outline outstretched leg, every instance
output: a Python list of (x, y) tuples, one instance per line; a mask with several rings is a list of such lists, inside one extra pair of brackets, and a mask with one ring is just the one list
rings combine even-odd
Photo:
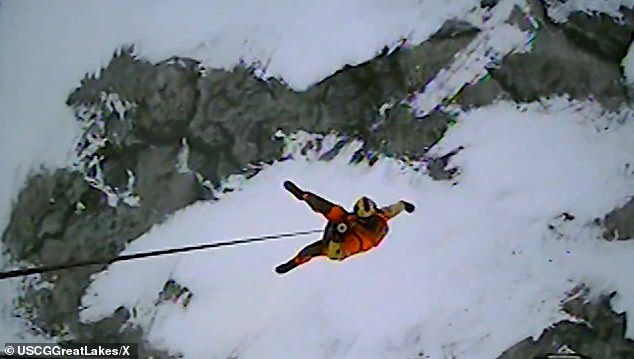
[(327, 255), (327, 246), (325, 240), (319, 240), (305, 247), (294, 257), (285, 263), (279, 265), (275, 269), (277, 273), (282, 274), (286, 273), (295, 268), (310, 261), (312, 258), (323, 255)]
[(292, 194), (299, 200), (303, 200), (303, 197), (304, 191), (302, 190), (296, 185), (292, 182), (288, 180), (283, 183), (284, 188)]
[(306, 202), (310, 206), (312, 210), (325, 216), (328, 220), (335, 221), (340, 221), (345, 216), (346, 212), (341, 206), (336, 205), (325, 199), (311, 192), (301, 190), (300, 188), (290, 181), (284, 181), (284, 188), (292, 194), (298, 199)]

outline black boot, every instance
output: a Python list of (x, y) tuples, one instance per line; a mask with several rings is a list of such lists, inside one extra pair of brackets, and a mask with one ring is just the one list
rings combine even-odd
[(275, 270), (278, 274), (282, 274), (286, 273), (290, 271), (298, 266), (293, 259), (292, 259), (287, 262), (279, 265), (275, 268)]
[(302, 195), (305, 193), (299, 187), (292, 182), (287, 180), (288, 181), (285, 181), (283, 185), (285, 189), (295, 196), (297, 199), (302, 200)]

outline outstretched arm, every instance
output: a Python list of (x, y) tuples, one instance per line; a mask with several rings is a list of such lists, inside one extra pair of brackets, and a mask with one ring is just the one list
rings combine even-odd
[(284, 188), (292, 194), (298, 199), (306, 202), (314, 211), (319, 213), (331, 221), (337, 221), (341, 220), (345, 217), (346, 213), (344, 208), (329, 201), (311, 192), (301, 190), (300, 188), (290, 181), (284, 181)]
[(391, 205), (381, 208), (381, 212), (389, 219), (393, 218), (399, 214), (403, 211), (410, 213), (414, 211), (415, 207), (414, 205), (406, 201), (401, 200)]

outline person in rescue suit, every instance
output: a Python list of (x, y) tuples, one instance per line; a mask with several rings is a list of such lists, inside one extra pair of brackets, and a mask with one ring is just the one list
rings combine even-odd
[(326, 256), (332, 260), (340, 261), (350, 256), (367, 251), (379, 245), (388, 233), (388, 221), (399, 214), (404, 210), (409, 213), (413, 212), (415, 208), (414, 204), (401, 200), (387, 207), (378, 208), (373, 200), (364, 196), (357, 200), (352, 213), (346, 211), (342, 206), (334, 204), (315, 194), (301, 189), (290, 181), (284, 181), (284, 188), (299, 200), (304, 201), (316, 212), (321, 214), (328, 220), (322, 239), (306, 246), (294, 257), (287, 262), (276, 267), (276, 272), (280, 274), (286, 273), (318, 256)]

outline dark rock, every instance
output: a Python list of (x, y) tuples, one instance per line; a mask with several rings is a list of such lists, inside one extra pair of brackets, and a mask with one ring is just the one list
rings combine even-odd
[[(169, 65), (165, 63), (155, 65), (135, 56), (133, 47), (128, 47), (117, 51), (106, 68), (102, 69), (98, 76), (89, 74), (82, 80), (81, 85), (70, 94), (67, 100), (68, 105), (76, 108), (83, 105), (100, 105), (102, 93), (110, 94), (115, 92), (123, 101), (131, 101), (139, 106), (127, 116), (133, 120), (135, 133), (150, 143), (161, 143), (182, 137), (194, 112), (197, 95), (195, 84), (200, 76), (196, 62), (190, 61), (183, 61), (179, 64)], [(119, 132), (111, 128), (109, 132), (112, 136), (113, 143), (120, 144), (125, 140), (133, 142), (138, 141), (133, 137), (113, 136)]]
[(545, 357), (549, 354), (556, 353), (558, 349), (564, 345), (587, 358), (604, 358), (625, 359), (634, 357), (634, 341), (624, 337), (625, 331), (625, 313), (617, 314), (611, 309), (610, 300), (614, 294), (600, 296), (597, 300), (589, 302), (580, 297), (564, 303), (563, 309), (570, 314), (583, 320), (589, 324), (566, 321), (562, 321), (547, 329), (541, 334), (537, 341), (528, 338), (516, 344), (501, 354), (497, 359), (532, 358)]
[[(543, 97), (558, 95), (568, 95), (575, 99), (584, 100), (588, 98), (595, 98), (609, 109), (617, 109), (621, 104), (625, 103), (627, 98), (625, 89), (621, 82), (620, 68), (614, 64), (596, 57), (571, 45), (560, 30), (546, 24), (537, 33), (534, 39), (532, 52), (513, 54), (502, 61), (499, 67), (489, 69), (490, 74), (515, 101), (522, 102), (528, 102), (535, 101)], [(563, 68), (560, 64), (567, 64)]]
[(427, 162), (427, 167), (428, 173), (431, 178), (435, 180), (449, 180), (453, 179), (458, 172), (458, 168), (453, 167), (448, 169), (447, 167), (450, 159), (464, 149), (464, 147), (460, 146), (458, 148), (454, 149), (446, 154), (439, 157), (432, 157), (428, 158)]
[(46, 238), (60, 236), (73, 209), (74, 202), (78, 200), (82, 193), (78, 188), (78, 184), (84, 187), (84, 191), (88, 190), (83, 182), (82, 176), (78, 173), (63, 170), (52, 173), (44, 171), (29, 178), (24, 188), (19, 194), (12, 211), (9, 224), (2, 235), (2, 239), (10, 253), (17, 257), (26, 259), (37, 253)]
[[(111, 117), (104, 119), (106, 128), (106, 135), (109, 141), (108, 143), (112, 148), (115, 153), (119, 153), (128, 151), (132, 148), (139, 147), (144, 144), (142, 140), (134, 131), (131, 120), (128, 118), (122, 119), (112, 116)], [(134, 113), (133, 109), (130, 113)]]
[[(528, 102), (559, 95), (568, 95), (574, 99), (585, 100), (589, 98), (596, 99), (609, 110), (616, 110), (627, 101), (627, 91), (622, 82), (620, 64), (603, 59), (578, 47), (566, 36), (563, 30), (549, 21), (541, 1), (529, 0), (532, 22), (518, 7), (512, 12), (509, 22), (519, 27), (524, 31), (534, 32), (531, 52), (513, 54), (507, 57), (497, 66), (490, 66), (489, 73), (516, 102)], [(539, 29), (534, 29), (535, 23)], [(563, 68), (560, 64), (567, 64)]]
[(365, 154), (378, 152), (392, 156), (397, 155), (419, 156), (426, 150), (425, 146), (438, 140), (447, 128), (444, 114), (432, 114), (429, 118), (415, 119), (410, 110), (405, 106), (396, 104), (387, 115), (390, 119), (381, 119), (378, 114), (379, 107), (419, 90), (440, 70), (448, 64), (455, 53), (469, 43), (476, 34), (470, 31), (462, 32), (458, 31), (450, 37), (438, 36), (412, 49), (398, 51), (392, 55), (380, 57), (369, 62), (342, 70), (318, 85), (317, 89), (324, 89), (322, 118), (326, 118), (329, 122), (340, 124), (335, 128), (343, 134), (360, 138), (366, 141)]
[(564, 220), (565, 221), (571, 221), (575, 219), (576, 217), (573, 215), (567, 212), (563, 212), (561, 215), (561, 216)]
[(219, 163), (223, 161), (222, 154), (224, 150), (206, 151), (204, 152), (193, 149), (189, 155), (189, 168), (196, 173), (202, 175), (205, 179), (210, 181), (213, 185), (213, 187), (217, 187), (220, 183), (221, 177), (217, 175), (217, 170)]
[(464, 48), (474, 39), (477, 34), (475, 30), (471, 30), (462, 32), (458, 31), (454, 32), (449, 32), (449, 35), (438, 36), (434, 36), (429, 40), (407, 51), (399, 52), (398, 63), (403, 70), (403, 74), (406, 94), (422, 90), (427, 83), (442, 69), (446, 67), (451, 61), (456, 53)]
[(618, 63), (626, 54), (632, 39), (634, 32), (634, 11), (624, 6), (620, 7), (621, 18), (615, 18), (605, 13), (590, 13), (578, 11), (569, 15), (565, 21), (561, 22), (554, 18), (548, 1), (542, 1), (545, 6), (547, 14), (552, 23), (562, 29), (567, 37), (577, 46), (591, 53), (595, 54), (608, 61)]
[[(109, 207), (102, 201), (92, 201), (86, 204), (86, 210), (78, 214), (72, 211), (74, 202), (91, 197), (85, 193), (96, 191), (88, 187), (79, 174), (60, 170), (53, 173), (43, 173), (31, 178), (24, 192), (18, 198), (13, 213), (14, 217), (2, 238), (16, 258), (28, 259), (34, 253), (24, 248), (23, 243), (37, 243), (40, 263), (48, 265), (94, 260), (108, 261), (121, 252), (126, 244), (147, 231), (153, 224), (163, 221), (167, 215), (193, 202), (196, 198), (196, 182), (192, 174), (183, 174), (175, 172), (177, 148), (173, 147), (149, 147), (138, 154), (138, 164), (134, 171), (138, 173), (135, 190), (141, 195), (143, 206), (138, 208), (121, 205), (115, 208)], [(39, 294), (25, 296), (24, 300), (29, 307), (37, 307), (46, 314), (37, 314), (33, 323), (53, 336), (66, 325), (76, 329), (79, 301), (88, 283), (89, 275), (105, 267), (99, 265), (58, 272), (47, 276), (54, 284), (53, 290), (45, 297)], [(37, 241), (39, 232), (47, 234), (47, 238)], [(46, 306), (42, 307), (42, 300), (48, 300)], [(54, 233), (59, 239), (49, 238)]]
[[(451, 39), (460, 36), (467, 36), (469, 37), (477, 35), (481, 30), (470, 23), (465, 21), (454, 19), (452, 19), (445, 22), (441, 27), (431, 38), (431, 40), (440, 39)], [(482, 1), (486, 3), (490, 3), (493, 1), (486, 1)]]
[(81, 105), (98, 104), (102, 93), (116, 93), (124, 100), (135, 102), (140, 102), (148, 96), (148, 86), (152, 87), (152, 83), (151, 79), (155, 72), (154, 65), (146, 60), (140, 59), (135, 55), (133, 46), (128, 46), (115, 51), (113, 57), (106, 68), (101, 69), (98, 74), (86, 74), (79, 87), (72, 91), (68, 98), (66, 103), (70, 106), (77, 107)]
[(39, 252), (39, 258), (42, 265), (47, 266), (51, 266), (63, 264), (68, 263), (71, 257), (71, 253), (66, 243), (62, 240), (58, 239), (48, 238), (44, 242)]
[(467, 109), (488, 105), (498, 100), (511, 100), (511, 96), (506, 92), (500, 84), (489, 75), (472, 84), (465, 85), (454, 97), (451, 102), (460, 104), (462, 108)]
[(603, 236), (606, 240), (625, 240), (634, 238), (634, 198), (631, 198), (626, 204), (619, 208), (615, 209), (605, 216), (601, 223), (605, 228)]
[(345, 146), (346, 145), (350, 142), (349, 139), (343, 139), (338, 141), (337, 141), (333, 147), (329, 150), (321, 155), (319, 158), (320, 161), (329, 161), (335, 158)]
[(65, 210), (59, 210), (50, 212), (44, 217), (40, 223), (39, 228), (37, 235), (38, 238), (55, 237), (60, 236), (63, 232), (66, 219), (68, 215), (68, 208), (65, 208)]
[(192, 203), (197, 199), (196, 192), (198, 184), (193, 174), (189, 173), (179, 173), (176, 169), (178, 148), (174, 147), (161, 147), (151, 146), (139, 153), (138, 158), (137, 166), (134, 171), (136, 175), (135, 189), (135, 193), (139, 195), (145, 206), (152, 208), (152, 210), (164, 215), (168, 215)]
[[(378, 108), (388, 101), (406, 96), (411, 91), (422, 88), (427, 81), (450, 60), (454, 53), (471, 40), (476, 32), (472, 26), (456, 22), (445, 27), (444, 33), (424, 44), (411, 50), (404, 50), (355, 66), (349, 66), (317, 84), (301, 95), (288, 90), (275, 81), (265, 82), (256, 79), (245, 69), (238, 67), (231, 73), (214, 70), (199, 80), (198, 89), (200, 95), (197, 110), (189, 129), (192, 147), (197, 151), (220, 153), (223, 160), (197, 160), (194, 169), (211, 179), (218, 175), (222, 176), (245, 168), (250, 161), (266, 161), (280, 156), (282, 143), (270, 140), (276, 130), (282, 127), (287, 133), (300, 129), (324, 133), (334, 130), (340, 133), (359, 137), (369, 142), (369, 149), (376, 151), (379, 143), (391, 134), (381, 135), (375, 139), (370, 127), (377, 119)], [(416, 122), (409, 113), (410, 122), (418, 129), (413, 133), (404, 130), (402, 138), (409, 136), (408, 144), (394, 145), (401, 140), (392, 140), (391, 151), (397, 152), (409, 146), (408, 152), (422, 153), (419, 139), (421, 134), (430, 143), (436, 141), (444, 131), (443, 126), (437, 127), (438, 121)]]
[(137, 129), (148, 143), (161, 143), (172, 140), (178, 140), (184, 136), (195, 109), (195, 103), (198, 96), (195, 85), (198, 79), (198, 72), (190, 69), (164, 65), (154, 69), (153, 76), (149, 78), (145, 97), (139, 102), (140, 106), (133, 119)]
[[(134, 169), (136, 167), (137, 155), (134, 151), (129, 151), (115, 154), (105, 155), (101, 163), (102, 172), (104, 177), (105, 183), (118, 190), (123, 191), (127, 186), (129, 179), (129, 171)], [(108, 153), (107, 150), (99, 153)], [(111, 148), (108, 145), (106, 149)]]
[(168, 352), (154, 349), (144, 338), (144, 333), (140, 328), (132, 326), (123, 326), (129, 318), (130, 314), (127, 308), (121, 307), (115, 311), (111, 317), (104, 318), (96, 322), (89, 325), (81, 324), (81, 328), (76, 331), (82, 334), (70, 341), (61, 342), (64, 343), (136, 343), (138, 346), (138, 358), (177, 358), (179, 357)]
[(506, 22), (507, 23), (516, 26), (521, 30), (533, 33), (537, 30), (538, 31), (544, 29), (544, 26), (549, 25), (549, 22), (546, 18), (546, 12), (541, 0), (527, 0), (528, 10), (528, 15), (526, 12), (527, 9), (523, 9), (519, 6), (514, 6)]
[[(87, 286), (89, 274), (85, 268), (78, 270), (69, 270), (57, 276), (53, 290), (51, 299), (51, 303), (54, 307), (47, 310), (52, 319), (48, 319), (59, 327), (71, 321), (73, 322), (78, 321), (77, 308), (81, 305), (80, 301), (81, 295)], [(78, 283), (86, 283), (82, 285), (78, 285)]]
[(578, 12), (571, 15), (565, 23), (561, 25), (568, 37), (578, 46), (598, 55), (609, 61), (618, 62), (626, 55), (634, 30), (634, 14), (630, 11), (626, 11), (626, 21), (620, 24), (613, 18), (605, 14), (600, 14), (592, 16), (585, 13)]
[[(222, 177), (246, 167), (248, 163), (275, 158), (281, 149), (281, 143), (272, 144), (271, 138), (282, 120), (291, 117), (291, 109), (285, 106), (293, 106), (293, 101), (286, 101), (284, 105), (280, 104), (273, 91), (266, 83), (251, 76), (245, 69), (237, 68), (233, 77), (215, 70), (198, 82), (200, 96), (196, 113), (189, 128), (191, 143), (194, 149), (209, 152), (222, 152), (229, 163), (217, 163), (221, 166), (229, 165), (226, 172), (215, 174)], [(280, 86), (279, 91), (288, 91)]]
[(194, 147), (207, 150), (214, 150), (231, 144), (232, 140), (231, 135), (222, 125), (221, 123), (209, 120), (207, 121), (196, 121), (192, 123), (190, 130), (192, 134), (191, 137), (191, 142)]
[(40, 330), (47, 331), (51, 331), (55, 323), (55, 311), (49, 311), (52, 304), (52, 298), (53, 294), (51, 289), (47, 288), (31, 288), (30, 290), (26, 291), (24, 297), (22, 297), (18, 306), (16, 309), (19, 311), (24, 311), (27, 316), (26, 319), (30, 319), (31, 324), (37, 326)]
[(368, 136), (367, 147), (385, 155), (393, 157), (404, 156), (412, 158), (420, 158), (426, 153), (429, 148), (441, 138), (448, 127), (450, 117), (446, 114), (442, 112), (436, 111), (425, 117), (415, 119), (408, 106), (404, 105), (397, 105), (386, 111), (385, 119), (374, 133)]
[(480, 7), (483, 8), (491, 8), (495, 6), (500, 1), (498, 0), (481, 0), (480, 3)]

